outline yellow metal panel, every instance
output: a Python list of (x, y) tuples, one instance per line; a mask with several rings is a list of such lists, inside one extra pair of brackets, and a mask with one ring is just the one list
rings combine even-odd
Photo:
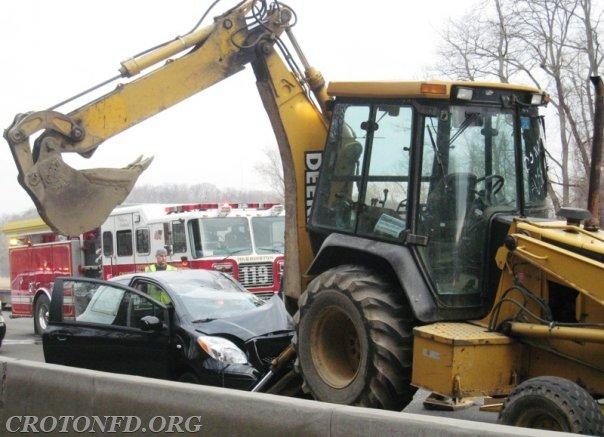
[(482, 327), (465, 323), (440, 323), (414, 329), (414, 347), (412, 384), (450, 397), (490, 396), (508, 393), (516, 383), (521, 365), (521, 346), (508, 337), (501, 334), (488, 332)]
[(604, 263), (595, 260), (552, 244), (519, 233), (513, 236), (517, 239), (518, 247), (513, 253), (539, 267), (562, 283), (567, 285), (583, 293), (600, 304), (604, 306), (604, 292), (600, 282), (604, 276)]
[[(523, 379), (546, 375), (557, 376), (565, 378), (575, 382), (584, 387), (591, 393), (595, 394), (601, 397), (604, 396), (604, 372), (601, 365), (604, 361), (604, 349), (601, 347), (595, 348), (577, 344), (577, 348), (583, 349), (583, 351), (573, 351), (571, 342), (567, 342), (567, 347), (563, 353), (550, 351), (542, 349), (548, 344), (542, 344), (537, 347), (526, 346), (527, 350), (527, 354), (526, 367), (523, 373)], [(576, 361), (576, 357), (583, 358), (587, 358), (590, 362)], [(556, 349), (563, 349), (560, 343), (553, 345)], [(568, 354), (565, 358), (564, 353)]]
[(284, 172), (286, 210), (296, 212), (286, 215), (285, 241), (287, 261), (285, 265), (284, 288), (287, 297), (298, 298), (309, 279), (304, 274), (312, 262), (313, 256), (306, 224), (318, 174), (317, 169), (309, 165), (310, 156), (316, 156), (315, 160), (320, 162), (327, 135), (327, 125), (318, 109), (308, 98), (299, 83), (275, 51), (271, 50), (265, 57), (265, 69), (260, 65), (253, 66), (257, 75), (268, 75), (258, 80), (259, 91), (275, 133), (279, 147)]
[(497, 344), (508, 344), (514, 342), (511, 338), (497, 332), (488, 332), (485, 327), (467, 323), (435, 323), (419, 327), (414, 329), (414, 335), (424, 338), (434, 340), (438, 342), (450, 344), (457, 346), (464, 345)]
[(52, 232), (48, 225), (39, 217), (31, 219), (17, 220), (8, 222), (0, 229), (2, 233), (10, 237), (16, 237), (26, 235), (46, 233), (50, 233)]
[[(361, 97), (408, 98), (422, 98), (449, 99), (452, 86), (485, 87), (486, 88), (503, 89), (536, 93), (543, 93), (539, 89), (528, 86), (482, 82), (444, 81), (427, 81), (381, 82), (331, 82), (328, 87), (327, 91), (330, 96), (347, 97)], [(423, 83), (445, 85), (446, 89), (446, 94), (430, 94), (421, 92), (420, 88)]]
[(518, 230), (540, 235), (540, 239), (544, 239), (554, 241), (575, 248), (584, 249), (595, 253), (604, 254), (604, 231), (589, 232), (577, 227), (568, 227), (565, 223), (560, 221), (535, 223), (526, 221), (518, 221), (517, 226)]

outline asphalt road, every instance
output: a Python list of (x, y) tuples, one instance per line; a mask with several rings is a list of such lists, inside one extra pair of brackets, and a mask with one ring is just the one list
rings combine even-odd
[[(10, 311), (4, 311), (3, 314), (7, 324), (7, 333), (0, 349), (0, 356), (30, 360), (33, 361), (44, 362), (41, 338), (33, 333), (33, 319), (29, 318), (24, 318), (10, 319)], [(430, 394), (423, 390), (419, 390), (416, 394), (413, 401), (403, 410), (410, 413), (446, 417), (492, 423), (496, 423), (497, 413), (480, 412), (478, 408), (482, 401), (478, 400), (474, 405), (462, 410), (454, 411), (434, 411), (428, 410), (423, 407), (423, 401)]]
[(10, 319), (10, 311), (3, 310), (3, 315), (7, 325), (7, 331), (4, 340), (0, 349), (0, 356), (4, 356), (12, 358), (17, 358), (40, 362), (44, 362), (41, 337), (34, 334), (33, 327), (33, 318), (24, 318)]

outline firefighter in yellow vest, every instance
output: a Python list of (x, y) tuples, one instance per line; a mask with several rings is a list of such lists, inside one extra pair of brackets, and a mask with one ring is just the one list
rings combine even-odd
[(145, 272), (166, 271), (175, 270), (177, 269), (167, 263), (167, 257), (168, 255), (166, 249), (158, 249), (156, 252), (156, 263), (150, 265), (145, 268)]
[[(172, 271), (177, 269), (171, 265), (167, 264), (167, 251), (164, 249), (158, 249), (156, 252), (156, 263), (150, 265), (145, 268), (145, 272), (166, 271)], [(148, 295), (162, 303), (167, 304), (171, 302), (170, 298), (164, 290), (159, 289), (151, 284), (148, 285), (147, 291)]]

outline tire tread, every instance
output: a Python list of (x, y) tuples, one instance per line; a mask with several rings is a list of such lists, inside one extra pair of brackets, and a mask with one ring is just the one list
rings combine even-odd
[[(363, 391), (359, 395), (354, 405), (400, 411), (411, 401), (417, 388), (410, 386), (412, 358), (412, 328), (413, 318), (409, 307), (402, 302), (402, 292), (365, 267), (353, 265), (344, 265), (328, 270), (313, 280), (299, 299), (299, 310), (294, 319), (296, 323), (296, 333), (293, 342), (297, 352), (299, 351), (299, 334), (298, 329), (301, 318), (311, 305), (318, 293), (325, 289), (334, 289), (348, 295), (360, 312), (369, 331), (369, 337), (375, 350), (369, 359), (368, 380)], [(297, 359), (294, 368), (303, 376), (303, 391), (312, 393), (312, 387), (304, 377), (302, 367)], [(328, 402), (328, 399), (318, 399)]]

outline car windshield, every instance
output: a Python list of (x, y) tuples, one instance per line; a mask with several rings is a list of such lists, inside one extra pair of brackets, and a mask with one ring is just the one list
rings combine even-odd
[(254, 241), (257, 253), (261, 254), (274, 253), (284, 253), (284, 239), (285, 227), (284, 216), (267, 216), (263, 217), (252, 217), (252, 228), (254, 237)]
[(202, 322), (218, 318), (231, 317), (247, 312), (265, 304), (265, 301), (257, 297), (244, 289), (238, 287), (226, 277), (212, 280), (191, 278), (168, 282), (170, 286), (186, 311), (193, 321)]

